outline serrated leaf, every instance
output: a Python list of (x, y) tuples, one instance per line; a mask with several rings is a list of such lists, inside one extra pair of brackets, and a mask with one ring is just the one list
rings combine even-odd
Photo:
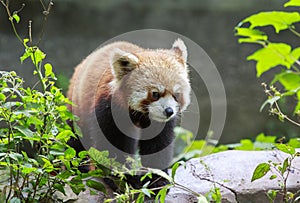
[(258, 165), (255, 169), (252, 176), (251, 181), (252, 182), (263, 177), (264, 176), (270, 171), (270, 165), (267, 163), (262, 163)]
[(251, 24), (250, 27), (251, 28), (259, 27), (264, 26), (273, 26), (276, 32), (277, 33), (278, 33), (282, 30), (288, 29), (292, 24), (300, 21), (300, 14), (297, 12), (291, 12), (275, 11), (271, 11), (269, 12), (261, 12), (250, 16), (242, 21), (244, 23), (248, 22)]
[(283, 43), (269, 43), (268, 45), (258, 50), (251, 55), (247, 57), (247, 60), (253, 60), (257, 61), (256, 67), (257, 73), (257, 77), (259, 77), (265, 72), (279, 65), (283, 65), (289, 69), (293, 63), (293, 61), (290, 57), (291, 50), (291, 46), (287, 44)]
[(291, 0), (283, 5), (285, 6), (283, 7), (294, 6), (300, 6), (300, 0)]
[(235, 28), (236, 32), (235, 35), (237, 36), (244, 37), (239, 39), (239, 43), (252, 43), (260, 41), (265, 41), (269, 38), (268, 37), (265, 33), (261, 31), (256, 29), (244, 28), (237, 28), (239, 27)]

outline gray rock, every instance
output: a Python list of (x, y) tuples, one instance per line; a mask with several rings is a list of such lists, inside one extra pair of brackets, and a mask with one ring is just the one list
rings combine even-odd
[[(261, 179), (251, 182), (252, 175), (254, 170), (258, 164), (269, 161), (276, 162), (281, 162), (289, 155), (278, 151), (240, 151), (234, 150), (214, 154), (201, 158), (193, 159), (187, 162), (185, 167), (179, 167), (175, 176), (175, 181), (180, 184), (200, 194), (207, 194), (212, 188), (216, 187), (220, 188), (223, 200), (221, 202), (260, 203), (269, 202), (266, 193), (269, 189), (280, 189), (279, 183), (280, 179), (279, 178), (271, 180), (269, 178), (272, 173), (269, 173)], [(290, 173), (287, 183), (288, 189), (290, 191), (295, 191), (300, 190), (300, 186), (299, 182), (300, 178), (299, 172), (300, 164), (300, 159), (296, 158), (293, 162), (293, 169)], [(168, 201), (186, 203), (195, 202), (196, 200), (192, 195), (177, 188), (172, 188), (168, 195)], [(280, 197), (276, 200), (280, 202)], [(186, 196), (182, 199), (184, 193)]]

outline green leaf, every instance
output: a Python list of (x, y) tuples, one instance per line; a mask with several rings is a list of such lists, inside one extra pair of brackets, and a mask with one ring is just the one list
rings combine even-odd
[(65, 170), (66, 171), (61, 171), (56, 177), (61, 179), (64, 180), (65, 180), (71, 176), (73, 174), (69, 171)]
[(141, 192), (141, 194), (140, 192), (136, 200), (136, 203), (144, 203), (144, 197), (145, 197), (144, 193)]
[(71, 179), (70, 184), (69, 184), (73, 192), (77, 195), (82, 191), (86, 190), (85, 189), (85, 186), (82, 181), (82, 180), (79, 176), (75, 176), (75, 177)]
[(263, 142), (270, 143), (274, 144), (275, 142), (277, 137), (275, 136), (267, 136), (263, 133), (259, 133), (261, 134), (257, 135), (256, 140), (258, 142)]
[(270, 171), (270, 165), (267, 163), (262, 163), (258, 165), (255, 169), (252, 176), (251, 181), (252, 182), (263, 177), (264, 176)]
[(46, 54), (45, 54), (37, 47), (33, 47), (33, 51), (31, 55), (32, 62), (37, 66), (46, 56)]
[(280, 190), (268, 190), (267, 195), (270, 201), (270, 202), (274, 202), (275, 199), (279, 191)]
[(182, 161), (178, 161), (180, 162), (177, 162), (173, 165), (172, 170), (172, 175), (171, 176), (173, 180), (175, 176), (175, 174), (177, 170), (180, 165), (184, 165), (185, 163)]
[(269, 12), (261, 12), (250, 16), (242, 21), (244, 23), (248, 22), (251, 24), (250, 27), (251, 28), (259, 27), (264, 26), (269, 26), (269, 25), (273, 26), (276, 32), (277, 33), (278, 33), (282, 30), (288, 29), (292, 24), (300, 21), (300, 14), (297, 12), (291, 12), (275, 11), (271, 11)]
[(22, 173), (26, 175), (27, 174), (29, 174), (37, 170), (38, 169), (34, 167), (33, 168), (31, 164), (24, 164), (26, 165), (22, 165), (21, 168)]
[(269, 179), (272, 180), (277, 178), (277, 175), (273, 174), (274, 175), (271, 175)]
[(291, 155), (295, 154), (295, 148), (292, 147), (288, 145), (284, 144), (277, 144), (275, 145), (277, 149), (283, 152)]
[(9, 157), (14, 160), (18, 162), (21, 162), (23, 158), (22, 154), (12, 152), (8, 154)]
[(21, 126), (14, 126), (13, 128), (17, 130), (24, 135), (28, 137), (32, 137), (30, 138), (34, 137), (34, 132), (33, 132), (28, 128)]
[(296, 148), (300, 148), (300, 138), (291, 138), (288, 143), (289, 146)]
[(113, 168), (118, 168), (122, 167), (120, 163), (116, 161), (115, 162), (115, 158), (110, 158), (109, 156), (109, 152), (107, 151), (100, 151), (92, 147), (87, 151), (87, 152), (90, 158), (96, 163), (98, 167), (107, 172), (110, 172), (110, 169)]
[(57, 139), (61, 141), (67, 142), (73, 134), (74, 133), (70, 130), (65, 130), (61, 132), (56, 136), (56, 140)]
[(47, 77), (52, 75), (53, 74), (52, 69), (52, 65), (48, 63), (47, 62), (44, 66), (45, 70), (45, 76)]
[(54, 183), (53, 188), (57, 190), (66, 196), (65, 190), (63, 185), (62, 184)]
[(291, 0), (283, 5), (285, 6), (283, 7), (294, 6), (300, 6), (300, 0)]
[(69, 160), (75, 157), (76, 156), (76, 152), (75, 149), (71, 148), (68, 148), (64, 153), (66, 159)]
[(23, 63), (23, 61), (27, 59), (27, 58), (31, 56), (31, 51), (30, 53), (29, 48), (28, 50), (26, 47), (25, 52), (20, 58), (21, 63)]
[(20, 18), (17, 13), (14, 13), (12, 17), (14, 18), (12, 19), (15, 19), (18, 24), (20, 22)]
[(169, 187), (167, 186), (164, 187), (160, 190), (159, 191), (155, 198), (155, 203), (158, 203), (158, 199), (160, 203), (166, 202), (165, 201), (166, 195)]
[(278, 81), (284, 86), (286, 90), (293, 90), (299, 88), (300, 88), (300, 75), (294, 72), (288, 71), (286, 71), (282, 73), (276, 75), (272, 82), (273, 83), (277, 82)]
[(253, 60), (257, 61), (256, 67), (257, 73), (257, 77), (259, 77), (265, 72), (279, 65), (281, 65), (285, 66), (289, 69), (293, 63), (291, 58), (290, 57), (291, 50), (291, 46), (287, 44), (283, 43), (269, 43), (268, 45), (258, 50), (251, 55), (247, 57), (247, 60)]
[(300, 47), (296, 47), (298, 48), (293, 49), (291, 53), (291, 57), (294, 62), (298, 60), (300, 57)]
[(282, 175), (285, 173), (289, 165), (289, 158), (286, 158), (283, 163), (282, 165), (281, 172)]
[(244, 28), (237, 28), (239, 27), (235, 28), (236, 33), (234, 34), (237, 36), (244, 37), (239, 39), (239, 43), (254, 43), (260, 41), (265, 41), (269, 38), (268, 37), (265, 33), (261, 31), (256, 29)]
[(29, 41), (29, 39), (28, 38), (24, 38), (23, 41), (23, 45), (26, 47), (28, 47), (27, 44)]
[(106, 190), (104, 185), (100, 182), (94, 180), (88, 179), (90, 180), (86, 180), (86, 185), (91, 188), (96, 189), (94, 190), (100, 191), (104, 193), (106, 193)]
[(5, 101), (6, 100), (6, 96), (2, 93), (0, 93), (0, 101)]
[(240, 145), (235, 148), (235, 149), (240, 150), (252, 150), (254, 149), (254, 145), (252, 141), (248, 139), (243, 139), (240, 141)]

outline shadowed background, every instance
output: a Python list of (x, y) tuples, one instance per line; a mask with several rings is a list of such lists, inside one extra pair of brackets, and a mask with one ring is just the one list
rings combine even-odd
[[(268, 115), (267, 110), (260, 113), (259, 108), (266, 98), (260, 83), (264, 81), (269, 82), (271, 78), (264, 74), (260, 79), (256, 79), (255, 63), (246, 61), (247, 56), (256, 50), (257, 46), (251, 45), (239, 45), (234, 34), (234, 27), (244, 18), (259, 11), (276, 10), (282, 10), (283, 0), (249, 0), (245, 1), (235, 0), (209, 0), (193, 1), (177, 0), (155, 1), (128, 1), (115, 0), (105, 1), (91, 0), (87, 1), (75, 0), (62, 0), (54, 2), (44, 30), (45, 34), (39, 46), (47, 55), (46, 62), (51, 62), (58, 77), (58, 85), (66, 92), (68, 85), (68, 81), (73, 72), (73, 68), (86, 56), (107, 40), (123, 33), (140, 29), (162, 29), (176, 32), (189, 38), (202, 47), (214, 62), (223, 80), (226, 90), (228, 106), (228, 112), (224, 130), (220, 142), (225, 143), (237, 142), (243, 138), (252, 138), (261, 132), (272, 135), (296, 137), (296, 128), (287, 123), (281, 123), (275, 118)], [(19, 59), (23, 52), (23, 48), (14, 35), (6, 15), (5, 10), (1, 5), (0, 10), (0, 70), (15, 70), (20, 76), (24, 77), (28, 86), (33, 86), (38, 79), (32, 76), (33, 68), (28, 61), (21, 65)], [(18, 10), (24, 2), (25, 8), (19, 13), (21, 20), (17, 27), (20, 34), (23, 38), (28, 37), (28, 21), (32, 20), (33, 41), (37, 42), (42, 29), (43, 21), (42, 7), (38, 1), (19, 1), (11, 1), (11, 10)], [(210, 119), (210, 101), (204, 85), (197, 102), (200, 102), (201, 124), (204, 128), (200, 130), (199, 138), (204, 138)], [(287, 32), (283, 32), (278, 36), (270, 36), (273, 41), (285, 39), (291, 40), (294, 46), (299, 45), (299, 40), (295, 39)], [(267, 32), (274, 33), (272, 29), (267, 28)]]

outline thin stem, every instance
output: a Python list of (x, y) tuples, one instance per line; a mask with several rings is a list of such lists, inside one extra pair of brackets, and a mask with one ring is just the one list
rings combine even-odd
[(9, 1), (7, 0), (6, 3), (6, 5), (3, 0), (1, 0), (2, 5), (4, 6), (8, 15), (9, 19), (10, 22), (13, 29), (14, 33), (20, 42), (23, 44), (23, 40), (22, 39), (19, 35), (16, 29), (15, 25), (13, 21), (14, 20), (13, 16), (12, 16), (10, 11), (9, 8)]
[(190, 193), (195, 196), (198, 197), (200, 196), (198, 193), (190, 189), (189, 188), (177, 183), (174, 183), (174, 186), (179, 188)]
[(44, 1), (40, 0), (40, 2), (42, 5), (44, 10), (43, 12), (44, 16), (44, 20), (41, 31), (39, 37), (39, 39), (37, 43), (37, 47), (39, 45), (44, 35), (44, 33), (47, 23), (48, 16), (52, 7), (54, 4), (52, 0), (50, 0), (50, 1), (47, 8), (46, 7), (43, 2)]
[(300, 127), (300, 123), (297, 122), (289, 118), (289, 117), (282, 113), (282, 111), (281, 111), (277, 101), (275, 101), (275, 105), (277, 110), (278, 110), (278, 113), (275, 113), (280, 116), (281, 115), (287, 120), (295, 125), (298, 125), (296, 126)]
[(40, 61), (38, 65), (36, 62), (35, 53), (32, 54), (34, 61), (33, 59), (35, 67), (39, 80), (41, 83), (43, 91), (44, 93), (46, 90), (46, 85), (43, 79), (44, 78), (42, 74), (41, 67), (42, 63)]
[(289, 30), (298, 37), (300, 37), (300, 33), (295, 30), (295, 29), (290, 26), (289, 25)]

